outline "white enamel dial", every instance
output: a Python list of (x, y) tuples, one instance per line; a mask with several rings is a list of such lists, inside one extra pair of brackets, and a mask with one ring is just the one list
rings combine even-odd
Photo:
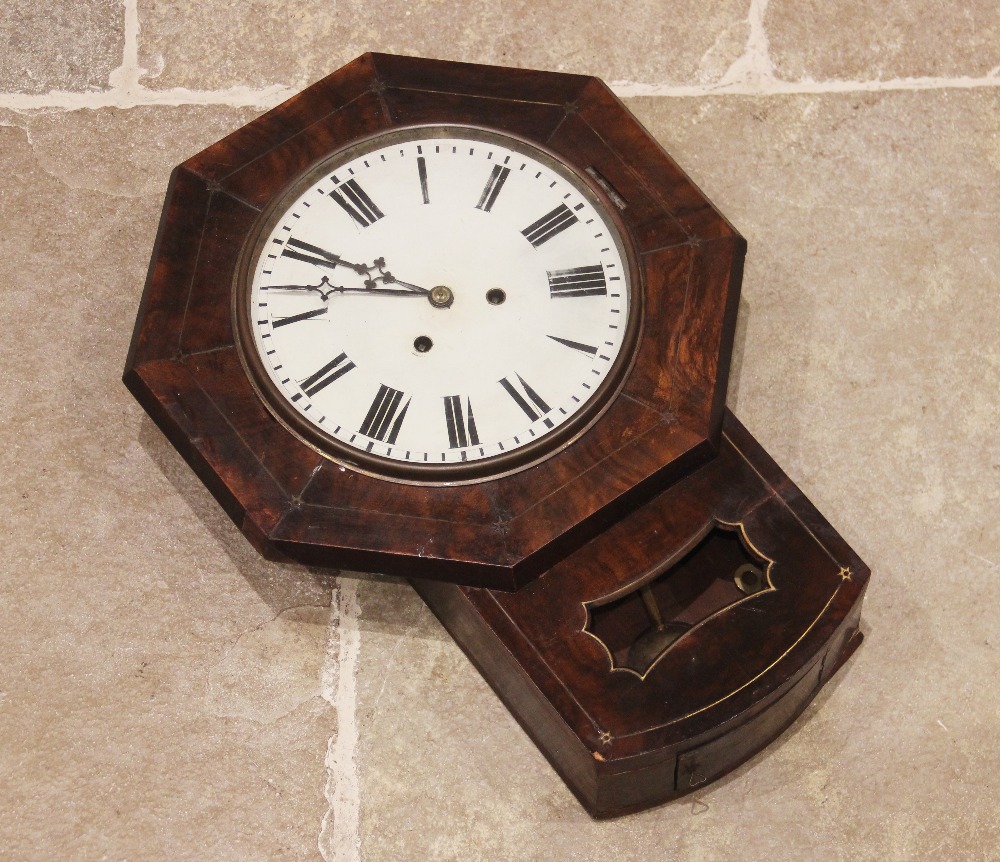
[(530, 145), (491, 133), (441, 127), (390, 133), (327, 163), (282, 200), (258, 242), (242, 295), (254, 348), (277, 396), (340, 454), (409, 465), (453, 465), (507, 457), (550, 437), (586, 412), (623, 362), (631, 312), (629, 267), (621, 237), (597, 196), (573, 173)]

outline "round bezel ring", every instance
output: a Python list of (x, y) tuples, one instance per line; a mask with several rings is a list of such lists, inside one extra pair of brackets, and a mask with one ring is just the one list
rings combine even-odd
[[(643, 280), (633, 242), (615, 207), (603, 190), (586, 174), (533, 141), (479, 126), (437, 124), (403, 127), (365, 137), (321, 159), (294, 179), (264, 210), (245, 241), (234, 276), (231, 313), (238, 353), (251, 383), (269, 412), (290, 432), (325, 457), (341, 465), (378, 478), (416, 484), (461, 484), (491, 480), (523, 470), (565, 449), (599, 421), (624, 384), (634, 360), (643, 314)], [(628, 270), (629, 312), (621, 348), (610, 370), (581, 409), (554, 430), (513, 451), (466, 462), (418, 463), (395, 460), (354, 448), (329, 435), (295, 409), (271, 379), (258, 352), (253, 334), (250, 298), (253, 274), (268, 236), (295, 201), (307, 189), (346, 162), (391, 144), (450, 137), (460, 137), (504, 146), (537, 160), (579, 190), (604, 218)]]

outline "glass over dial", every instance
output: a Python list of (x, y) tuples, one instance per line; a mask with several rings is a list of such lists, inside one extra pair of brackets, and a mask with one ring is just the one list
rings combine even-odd
[(236, 296), (243, 354), (265, 400), (283, 421), (328, 455), (392, 475), (451, 478), (476, 466), (480, 475), (503, 472), (544, 456), (596, 417), (627, 363), (636, 314), (626, 247), (607, 207), (578, 175), (530, 144), (490, 132), (455, 127), (424, 127), (388, 133), (336, 156), (316, 168), (280, 200), (263, 225)]

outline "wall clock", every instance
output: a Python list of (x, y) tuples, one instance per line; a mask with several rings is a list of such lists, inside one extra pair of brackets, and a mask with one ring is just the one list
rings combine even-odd
[(690, 790), (743, 761), (785, 728), (856, 646), (866, 568), (723, 406), (746, 243), (604, 85), (595, 78), (367, 54), (179, 166), (173, 174), (123, 380), (252, 543), (269, 558), (408, 576), (590, 812), (599, 817), (644, 807)]

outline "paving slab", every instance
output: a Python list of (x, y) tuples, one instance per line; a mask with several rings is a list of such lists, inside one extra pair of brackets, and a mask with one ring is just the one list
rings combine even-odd
[(717, 80), (742, 53), (747, 37), (749, 0), (723, 0), (710, 4), (684, 0), (669, 10), (653, 0), (630, 3), (537, 0), (509, 0), (503, 3), (472, 0), (457, 7), (431, 0), (415, 3), (396, 0), (375, 4), (352, 0), (338, 4), (333, 15), (328, 2), (306, 0), (291, 6), (278, 0), (241, 4), (212, 0), (194, 5), (174, 0), (139, 0), (140, 64), (147, 71), (142, 84), (151, 88), (223, 89), (235, 86), (261, 87), (279, 83), (298, 88), (325, 76), (362, 53), (374, 50), (435, 58), (598, 75), (609, 80), (634, 80), (661, 83), (694, 83)]
[(0, 857), (14, 859), (302, 859), (316, 853), (318, 827), (326, 807), (323, 753), (338, 724), (322, 687), (333, 580), (304, 568), (270, 566), (257, 557), (121, 384), (120, 378), (169, 171), (174, 164), (249, 117), (238, 109), (146, 109), (0, 117), (0, 221), (1, 322), (7, 359), (0, 370), (0, 496), (7, 538), (0, 580), (6, 622), (0, 629), (0, 769), (5, 787)]
[(982, 77), (1000, 70), (1000, 12), (993, 0), (968, 0), (944, 5), (933, 0), (902, 0), (890, 3), (858, 3), (847, 0), (771, 0), (766, 5), (764, 20), (776, 76), (786, 80), (813, 80), (880, 81), (916, 77)]
[(109, 75), (122, 64), (124, 41), (124, 14), (122, 3), (115, 0), (59, 0), (49, 3), (38, 3), (31, 0), (6, 0), (0, 18), (0, 42), (5, 46), (0, 55), (0, 92), (38, 94), (56, 90), (83, 92), (106, 89), (109, 85)]

